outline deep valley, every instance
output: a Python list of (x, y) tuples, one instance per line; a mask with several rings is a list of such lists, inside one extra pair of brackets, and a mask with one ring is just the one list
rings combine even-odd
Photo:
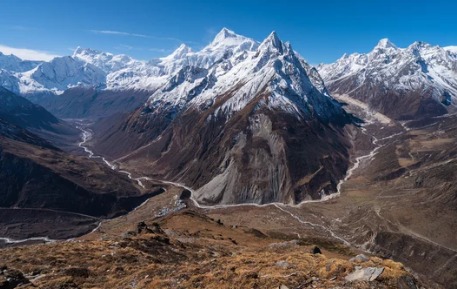
[(70, 56), (56, 57), (49, 61), (32, 62), (0, 54), (0, 288), (403, 288), (457, 288), (457, 97), (457, 54), (453, 49), (416, 42), (406, 48), (399, 48), (386, 39), (381, 40), (370, 53), (346, 55), (334, 63), (313, 67), (274, 31), (260, 42), (223, 28), (208, 45), (196, 52), (183, 44), (170, 55), (145, 62), (121, 55), (79, 48)]

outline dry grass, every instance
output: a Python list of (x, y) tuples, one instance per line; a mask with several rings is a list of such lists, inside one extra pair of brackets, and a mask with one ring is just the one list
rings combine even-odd
[[(349, 261), (345, 258), (332, 258), (322, 254), (310, 254), (311, 247), (292, 240), (283, 241), (263, 236), (259, 236), (223, 225), (205, 216), (192, 211), (188, 211), (164, 218), (160, 223), (167, 233), (131, 233), (122, 238), (111, 238), (107, 240), (84, 240), (11, 248), (0, 250), (0, 260), (8, 267), (18, 269), (28, 276), (32, 283), (21, 288), (104, 288), (277, 288), (281, 283), (291, 288), (305, 288), (309, 286), (316, 288), (394, 288), (402, 277), (409, 276), (400, 263), (373, 257), (368, 262), (357, 264)], [(386, 268), (380, 279), (369, 283), (365, 282), (347, 283), (343, 278), (356, 267), (381, 266)]]

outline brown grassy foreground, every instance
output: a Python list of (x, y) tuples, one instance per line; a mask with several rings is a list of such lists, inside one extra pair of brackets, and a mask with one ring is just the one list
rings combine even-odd
[[(416, 281), (399, 263), (374, 257), (366, 262), (359, 263), (347, 261), (354, 253), (343, 247), (333, 246), (331, 252), (321, 246), (322, 254), (312, 254), (310, 245), (298, 240), (280, 240), (271, 238), (258, 231), (229, 227), (196, 212), (187, 210), (158, 220), (158, 224), (148, 223), (147, 227), (141, 226), (117, 238), (107, 237), (96, 240), (81, 240), (12, 248), (0, 250), (0, 264), (20, 271), (32, 282), (15, 288), (277, 288), (282, 285), (292, 288), (415, 288)], [(344, 278), (357, 266), (366, 267), (385, 267), (384, 272), (374, 281), (347, 282)], [(5, 280), (0, 271), (0, 289)]]

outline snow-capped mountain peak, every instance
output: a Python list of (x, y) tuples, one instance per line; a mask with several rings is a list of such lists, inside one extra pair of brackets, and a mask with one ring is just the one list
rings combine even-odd
[(265, 39), (261, 44), (261, 46), (268, 46), (276, 48), (282, 48), (283, 43), (282, 42), (275, 31), (272, 31)]
[[(236, 87), (236, 93), (220, 107), (219, 112), (228, 117), (242, 109), (263, 91), (269, 93), (270, 99), (266, 101), (265, 105), (288, 111), (293, 114), (308, 117), (312, 114), (322, 119), (330, 119), (332, 114), (339, 115), (339, 107), (330, 100), (322, 81), (318, 75), (299, 55), (294, 52), (290, 43), (283, 43), (274, 31), (255, 49), (241, 50), (242, 43), (254, 41), (246, 37), (230, 34), (231, 38), (243, 39), (240, 45), (233, 47), (225, 47), (223, 51), (216, 50), (211, 52), (207, 49), (189, 54), (187, 60), (189, 65), (180, 69), (160, 88), (149, 97), (148, 110), (160, 112), (167, 110), (173, 111), (173, 115), (187, 107), (201, 108), (213, 103), (218, 96), (223, 95)], [(313, 107), (313, 112), (309, 112), (309, 107)], [(312, 74), (312, 80), (308, 74)]]
[(398, 47), (387, 38), (382, 38), (377, 44), (375, 48), (380, 48), (384, 49), (389, 48), (396, 48)]
[[(259, 49), (259, 51), (264, 52), (273, 53), (271, 52), (276, 52), (280, 54), (282, 54), (286, 48), (285, 44), (280, 40), (276, 32), (274, 31), (269, 34), (269, 36), (260, 44)], [(290, 46), (290, 44), (287, 45)]]
[(12, 55), (6, 55), (1, 52), (0, 53), (0, 64), (4, 65), (4, 64), (8, 62), (9, 63), (17, 63), (22, 61), (23, 60), (16, 56), (11, 54)]
[(422, 50), (427, 49), (433, 47), (429, 44), (421, 41), (416, 41), (407, 47), (407, 50), (413, 51), (416, 55)]
[(131, 57), (124, 55), (115, 55), (111, 53), (98, 51), (93, 49), (88, 48), (84, 48), (78, 47), (74, 52), (72, 57), (74, 58), (93, 65), (101, 69), (106, 73), (109, 73), (113, 71), (118, 70), (125, 67), (130, 63), (134, 61)]
[(162, 58), (162, 59), (167, 60), (176, 60), (181, 59), (187, 56), (187, 54), (191, 53), (192, 51), (192, 49), (188, 46), (185, 44), (181, 44), (173, 53), (167, 56)]
[(79, 46), (73, 51), (72, 57), (76, 58), (91, 57), (95, 57), (98, 55), (102, 54), (109, 55), (109, 53), (105, 53), (94, 49), (88, 48), (83, 48)]
[(216, 34), (216, 35), (211, 44), (214, 45), (227, 41), (227, 39), (234, 38), (238, 38), (243, 36), (241, 36), (236, 34), (235, 32), (224, 27), (225, 28), (222, 28), (220, 32)]
[(202, 50), (203, 51), (209, 52), (217, 50), (223, 50), (236, 48), (235, 51), (247, 50), (251, 50), (256, 49), (258, 45), (257, 41), (241, 35), (239, 35), (232, 31), (224, 27), (215, 37), (211, 43)]
[(87, 86), (104, 87), (106, 82), (106, 74), (99, 68), (91, 64), (70, 56), (66, 56), (62, 57), (57, 57), (49, 62), (45, 62), (41, 64), (35, 69), (24, 74), (21, 80), (21, 84), (23, 85), (29, 82), (31, 83), (35, 83), (36, 87), (41, 87), (41, 90), (50, 89), (56, 92), (62, 92), (68, 88), (75, 86)]
[(0, 53), (0, 69), (2, 69), (6, 72), (12, 73), (17, 72), (22, 72), (27, 71), (38, 65), (42, 61), (35, 61), (23, 60), (16, 56), (11, 54), (12, 55), (6, 55), (1, 52)]

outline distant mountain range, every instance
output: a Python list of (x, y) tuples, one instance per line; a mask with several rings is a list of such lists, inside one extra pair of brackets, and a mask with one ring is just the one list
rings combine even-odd
[(318, 70), (332, 94), (345, 94), (368, 103), (372, 109), (398, 119), (409, 119), (429, 115), (434, 115), (446, 113), (446, 106), (456, 105), (457, 89), (457, 47), (443, 47), (435, 46), (422, 42), (416, 42), (405, 48), (399, 48), (387, 39), (382, 39), (371, 52), (364, 54), (357, 53), (345, 55), (334, 63), (319, 65)]
[[(208, 70), (217, 62), (227, 58), (226, 52), (236, 56), (240, 59), (231, 60), (230, 65), (235, 65), (244, 60), (247, 52), (256, 50), (261, 44), (254, 40), (238, 35), (224, 28), (209, 45), (196, 52), (184, 44), (168, 56), (148, 61), (139, 61), (125, 55), (116, 55), (89, 49), (77, 48), (71, 56), (57, 57), (48, 62), (36, 61), (24, 61), (13, 55), (0, 54), (0, 85), (13, 92), (27, 97), (43, 105), (51, 111), (65, 117), (104, 116), (121, 111), (126, 107), (131, 110), (145, 102), (147, 98), (166, 85), (172, 86), (174, 79), (175, 85), (186, 78), (183, 68), (190, 67)], [(357, 53), (345, 55), (334, 63), (319, 65), (316, 71), (300, 58), (314, 86), (323, 89), (328, 88), (331, 93), (348, 95), (366, 102), (372, 109), (386, 114), (394, 118), (407, 119), (422, 115), (433, 115), (446, 113), (446, 107), (454, 103), (457, 95), (457, 46), (444, 47), (434, 46), (421, 42), (416, 42), (405, 48), (399, 48), (387, 39), (382, 39), (371, 52), (364, 54)], [(105, 91), (130, 91), (130, 99), (110, 97)], [(78, 107), (84, 106), (85, 110), (74, 108), (75, 97), (89, 98)], [(98, 97), (94, 108), (88, 99)], [(103, 114), (98, 107), (102, 103), (106, 110)], [(62, 98), (49, 98), (48, 95), (62, 95)], [(228, 82), (235, 81), (230, 75), (225, 76)], [(81, 89), (98, 92), (82, 92)], [(230, 66), (219, 69), (230, 70)], [(243, 76), (238, 72), (238, 79)]]

